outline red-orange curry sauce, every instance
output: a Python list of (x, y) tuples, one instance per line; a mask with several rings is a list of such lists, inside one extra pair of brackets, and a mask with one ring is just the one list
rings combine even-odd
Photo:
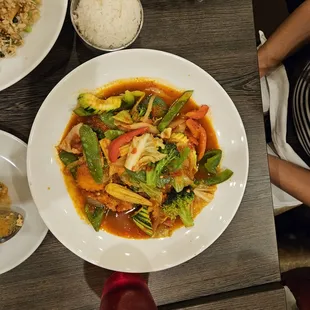
[[(120, 81), (113, 83), (102, 89), (97, 94), (99, 97), (106, 98), (119, 95), (123, 93), (127, 90), (131, 91), (138, 90), (145, 92), (147, 95), (154, 94), (154, 89), (163, 91), (159, 95), (169, 106), (181, 96), (182, 92), (153, 80), (138, 78), (136, 79)], [(140, 230), (131, 219), (132, 213), (120, 212), (113, 212), (109, 211), (101, 224), (101, 229), (115, 235), (127, 238), (140, 239), (148, 239), (150, 237)], [(74, 203), (76, 210), (83, 219), (88, 222), (84, 209), (86, 201), (85, 196), (86, 192), (78, 187), (70, 172), (63, 168), (64, 179), (69, 193)], [(62, 139), (64, 139), (72, 127), (79, 123), (85, 123), (91, 126), (102, 129), (104, 131), (108, 129), (96, 116), (86, 116), (80, 117), (72, 113), (72, 116), (64, 132)], [(209, 116), (197, 121), (205, 128), (207, 135), (207, 146), (206, 151), (219, 148), (216, 134)], [(192, 209), (194, 219), (200, 212), (206, 204), (203, 200), (195, 197)], [(180, 112), (178, 117), (186, 113), (199, 107), (193, 99), (190, 99)], [(183, 226), (181, 220), (176, 220), (172, 228), (174, 230)], [(206, 177), (199, 170), (196, 175), (196, 179)], [(208, 102), (201, 102), (201, 104), (208, 104)]]

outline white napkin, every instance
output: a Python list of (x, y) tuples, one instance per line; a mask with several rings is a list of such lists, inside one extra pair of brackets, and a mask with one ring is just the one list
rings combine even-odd
[[(269, 145), (267, 147), (268, 153), (280, 157), (280, 158), (298, 165), (305, 168), (309, 168), (305, 162), (301, 159), (287, 142), (286, 140), (287, 126), (287, 115), (289, 91), (289, 83), (286, 72), (285, 67), (282, 65), (265, 77), (261, 78), (261, 87), (263, 107), (264, 113), (269, 110), (271, 127), (271, 135), (274, 148), (278, 155), (275, 154)], [(302, 203), (272, 184), (273, 203), (275, 209), (297, 206)], [(259, 30), (261, 45), (265, 43), (266, 39), (263, 32)]]
[(296, 300), (294, 296), (290, 290), (287, 286), (284, 286), (286, 296), (287, 310), (298, 310), (297, 303), (296, 305)]

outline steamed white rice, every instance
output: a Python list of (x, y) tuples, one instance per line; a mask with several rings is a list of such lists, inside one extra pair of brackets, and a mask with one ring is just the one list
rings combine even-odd
[(141, 22), (141, 7), (138, 0), (80, 0), (77, 8), (74, 13), (74, 20), (76, 25), (84, 38), (95, 46), (108, 49), (112, 49), (122, 47), (131, 41), (137, 33)]

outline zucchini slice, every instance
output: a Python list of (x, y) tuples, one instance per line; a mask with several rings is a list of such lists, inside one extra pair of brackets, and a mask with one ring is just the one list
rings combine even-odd
[(79, 106), (83, 108), (86, 112), (93, 114), (100, 114), (104, 112), (118, 109), (121, 106), (122, 100), (120, 96), (112, 96), (104, 100), (97, 97), (93, 94), (89, 93), (81, 93), (78, 98), (78, 102)]

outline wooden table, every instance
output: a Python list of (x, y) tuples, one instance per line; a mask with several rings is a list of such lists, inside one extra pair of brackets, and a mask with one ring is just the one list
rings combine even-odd
[[(242, 294), (238, 296), (233, 296), (233, 295), (222, 297), (217, 299), (213, 298), (206, 298), (200, 301), (200, 303), (195, 305), (193, 304), (186, 306), (178, 306), (173, 309), (180, 310), (231, 310), (235, 309), (250, 310), (265, 310), (269, 309), (276, 310), (286, 310), (285, 294), (283, 289), (275, 289), (269, 291), (251, 292), (247, 295)], [(163, 306), (160, 310), (167, 310), (172, 309), (170, 306)]]
[[(264, 130), (258, 73), (251, 1), (225, 0), (144, 0), (145, 22), (142, 32), (134, 46), (163, 50), (183, 56), (206, 70), (218, 80), (232, 98), (243, 120), (248, 135), (250, 158), (250, 167), (247, 188), (239, 210), (231, 224), (222, 236), (202, 254), (186, 263), (171, 269), (149, 275), (149, 285), (158, 306), (280, 281), (276, 241), (264, 136)], [(102, 285), (110, 272), (85, 262), (73, 254), (48, 233), (47, 237), (37, 251), (25, 262), (15, 269), (0, 276), (0, 309), (39, 309), (97, 309)], [(93, 52), (87, 49), (75, 36), (68, 17), (61, 34), (56, 44), (48, 56), (31, 74), (15, 85), (0, 93), (0, 129), (9, 131), (27, 142), (32, 122), (43, 100), (57, 83), (69, 72), (80, 64), (96, 56)], [(268, 309), (278, 309), (276, 304), (282, 305), (283, 297), (269, 299)], [(246, 301), (256, 304), (257, 299), (253, 298)]]

